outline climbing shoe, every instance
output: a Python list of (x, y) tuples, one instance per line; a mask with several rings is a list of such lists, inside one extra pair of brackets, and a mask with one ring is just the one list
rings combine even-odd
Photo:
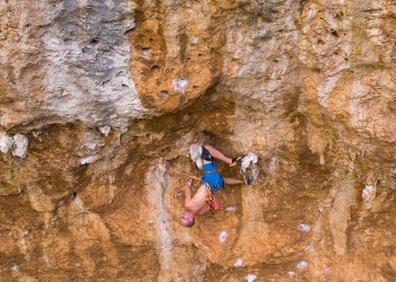
[(244, 156), (239, 156), (237, 157), (232, 159), (232, 163), (228, 165), (231, 167), (232, 167), (236, 166), (239, 162), (240, 164)]

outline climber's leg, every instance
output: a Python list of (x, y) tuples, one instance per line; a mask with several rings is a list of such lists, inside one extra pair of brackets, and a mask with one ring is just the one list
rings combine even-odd
[(233, 185), (244, 184), (244, 181), (239, 179), (229, 178), (224, 178), (223, 176), (224, 183), (229, 185)]
[(226, 156), (218, 150), (212, 146), (210, 145), (204, 145), (205, 148), (209, 151), (210, 155), (214, 158), (222, 161), (228, 164), (231, 164), (233, 159)]

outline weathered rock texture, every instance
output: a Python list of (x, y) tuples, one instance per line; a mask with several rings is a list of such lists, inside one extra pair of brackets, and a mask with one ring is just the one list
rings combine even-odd
[(0, 2), (0, 23), (2, 44), (0, 53), (1, 73), (0, 79), (2, 104), (8, 105), (1, 109), (0, 126), (8, 128), (23, 124), (44, 124), (56, 122), (66, 122), (80, 120), (89, 125), (110, 125), (124, 128), (130, 119), (141, 116), (144, 110), (138, 97), (129, 69), (130, 47), (128, 40), (128, 32), (136, 26), (132, 13), (132, 5), (130, 1), (85, 1), (79, 0), (61, 1), (37, 1), (33, 2), (12, 0)]
[[(396, 3), (392, 1), (259, 0), (202, 1), (52, 0), (26, 1), (0, 1), (0, 223), (0, 281), (242, 281), (256, 277), (256, 281), (394, 281), (396, 277), (396, 78)], [(215, 215), (201, 216), (190, 231), (178, 225), (184, 199), (179, 187), (187, 180), (172, 170), (199, 174), (188, 156), (188, 145), (203, 137), (231, 156), (251, 151), (259, 155), (260, 176), (255, 187), (227, 187), (219, 196), (225, 209)], [(19, 151), (14, 136), (25, 136), (28, 140), (27, 155), (11, 153)], [(219, 164), (224, 175), (238, 177), (238, 170)]]

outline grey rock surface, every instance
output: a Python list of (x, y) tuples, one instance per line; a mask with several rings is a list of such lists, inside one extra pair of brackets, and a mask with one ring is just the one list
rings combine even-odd
[[(91, 126), (110, 125), (116, 127), (125, 127), (131, 119), (140, 117), (145, 111), (138, 97), (129, 69), (130, 47), (128, 40), (128, 32), (134, 28), (133, 10), (131, 1), (124, 0), (104, 1), (86, 0), (54, 1), (40, 0), (32, 7), (28, 1), (8, 1), (0, 3), (3, 43), (0, 47), (0, 75), (6, 79), (2, 88), (7, 88), (9, 108), (0, 110), (0, 127), (9, 128), (17, 125), (33, 123), (40, 119), (42, 124), (57, 122), (67, 122), (79, 120)], [(18, 111), (25, 111), (23, 115), (18, 115)], [(15, 47), (15, 41), (20, 41), (19, 45)], [(41, 124), (32, 124), (36, 127)]]

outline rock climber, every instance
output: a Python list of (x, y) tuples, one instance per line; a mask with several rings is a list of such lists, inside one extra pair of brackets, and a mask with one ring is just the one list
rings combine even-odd
[(210, 210), (214, 211), (220, 208), (220, 203), (214, 194), (219, 191), (220, 191), (224, 184), (233, 185), (244, 184), (243, 180), (231, 178), (226, 178), (221, 176), (218, 171), (214, 159), (221, 160), (230, 166), (234, 166), (242, 160), (243, 156), (240, 156), (234, 159), (228, 157), (212, 146), (207, 145), (194, 144), (190, 146), (190, 153), (191, 157), (203, 171), (203, 175), (201, 178), (201, 184), (194, 196), (192, 198), (192, 181), (187, 182), (183, 187), (185, 194), (185, 209), (181, 217), (181, 224), (186, 227), (192, 227), (195, 222), (195, 216), (204, 214)]

